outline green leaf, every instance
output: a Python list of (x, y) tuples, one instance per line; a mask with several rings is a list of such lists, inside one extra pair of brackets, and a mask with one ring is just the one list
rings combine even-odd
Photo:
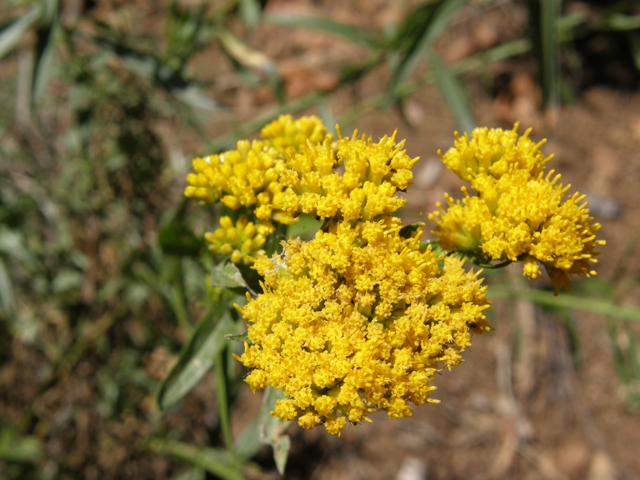
[(0, 256), (0, 305), (10, 317), (14, 315), (16, 307), (15, 300), (11, 279), (9, 276), (3, 259)]
[(433, 73), (435, 81), (443, 98), (454, 118), (459, 129), (465, 132), (471, 132), (476, 126), (471, 110), (469, 98), (463, 86), (456, 76), (434, 51), (429, 52), (429, 65)]
[(587, 298), (565, 293), (561, 293), (557, 296), (553, 296), (553, 292), (533, 289), (520, 289), (505, 285), (491, 285), (487, 292), (487, 296), (491, 299), (498, 299), (502, 298), (511, 299), (525, 299), (544, 306), (569, 308), (579, 310), (587, 311), (625, 320), (640, 322), (640, 308), (616, 304), (610, 300), (602, 299)]
[(227, 450), (230, 450), (233, 446), (231, 430), (229, 407), (229, 400), (227, 384), (227, 378), (225, 374), (225, 365), (223, 361), (223, 356), (221, 351), (215, 358), (215, 379), (216, 385), (215, 389), (218, 411), (218, 415), (223, 438)]
[(246, 28), (250, 31), (256, 27), (260, 21), (262, 14), (262, 10), (260, 4), (257, 0), (239, 0), (239, 10), (241, 18)]
[(234, 459), (230, 453), (219, 449), (196, 446), (190, 445), (180, 442), (163, 439), (151, 439), (148, 444), (148, 448), (160, 454), (169, 454), (186, 463), (205, 470), (210, 473), (224, 480), (246, 480), (246, 478), (242, 473), (240, 464)]
[(561, 0), (528, 0), (527, 4), (529, 12), (529, 25), (533, 56), (537, 65), (537, 78), (543, 94), (543, 106), (553, 107), (559, 105), (559, 89), (560, 81), (558, 27), (561, 11)]
[(171, 477), (171, 480), (206, 480), (206, 473), (204, 469), (198, 468), (192, 468), (181, 472)]
[(308, 239), (318, 231), (322, 227), (323, 222), (315, 218), (314, 216), (306, 214), (301, 214), (298, 221), (288, 226), (287, 235), (296, 238)]
[(601, 21), (601, 23), (603, 26), (612, 30), (621, 31), (628, 31), (640, 29), (640, 15), (626, 15), (618, 13), (614, 13), (604, 17)]
[(191, 230), (184, 225), (172, 223), (161, 228), (158, 233), (158, 241), (163, 252), (166, 254), (182, 256), (197, 256), (200, 252), (204, 244), (203, 240), (195, 236)]
[(216, 305), (208, 310), (193, 331), (189, 339), (179, 354), (177, 362), (166, 377), (160, 384), (156, 393), (156, 402), (160, 410), (164, 410), (176, 403), (190, 391), (214, 365), (214, 360), (226, 345), (225, 335), (235, 333), (236, 326), (232, 319), (228, 310), (223, 305)]
[(273, 446), (274, 454), (274, 460), (278, 471), (282, 476), (285, 470), (289, 452), (291, 444), (290, 438), (287, 434), (278, 438)]
[(211, 273), (211, 287), (237, 288), (248, 288), (247, 284), (242, 275), (236, 266), (236, 265), (231, 262), (217, 264)]
[(34, 63), (31, 87), (31, 104), (33, 108), (37, 100), (45, 90), (52, 74), (52, 61), (54, 49), (54, 39), (59, 23), (58, 6), (59, 0), (46, 0), (44, 11), (40, 19), (40, 24), (37, 33), (37, 39), (35, 47)]
[(21, 16), (0, 28), (0, 60), (11, 51), (17, 44), (30, 27), (37, 21), (40, 16), (42, 9), (40, 5), (34, 5)]
[(418, 229), (424, 225), (425, 224), (419, 223), (415, 223), (413, 224), (407, 225), (400, 229), (399, 234), (401, 237), (407, 239), (411, 237)]
[(122, 44), (113, 41), (105, 37), (87, 36), (88, 39), (101, 46), (106, 50), (119, 57), (124, 67), (136, 75), (144, 79), (155, 83), (163, 88), (172, 95), (190, 106), (214, 112), (222, 111), (225, 107), (207, 96), (195, 83), (184, 78), (181, 71), (176, 71), (153, 56), (142, 53)]
[(436, 256), (440, 256), (441, 254), (445, 254), (447, 253), (439, 244), (436, 240), (428, 240), (426, 241), (421, 243), (421, 250), (426, 250), (430, 245), (432, 250), (432, 251)]
[(315, 30), (339, 36), (351, 42), (373, 48), (381, 48), (381, 42), (378, 38), (369, 32), (353, 25), (341, 23), (327, 18), (307, 16), (287, 13), (274, 13), (265, 15), (265, 21), (279, 25), (305, 29), (310, 30)]
[(261, 406), (258, 417), (258, 430), (261, 442), (272, 446), (274, 450), (274, 458), (278, 472), (283, 475), (286, 465), (290, 443), (288, 436), (282, 434), (291, 422), (286, 422), (270, 414), (274, 409), (277, 401), (285, 398), (282, 390), (273, 388), (268, 386), (264, 393)]
[(19, 232), (0, 226), (0, 253), (3, 253), (19, 262), (26, 267), (32, 269), (36, 269), (38, 265), (37, 259), (32, 254), (25, 246), (26, 242), (24, 236)]
[(12, 428), (4, 428), (0, 434), (0, 461), (23, 463), (38, 463), (42, 457), (42, 446), (40, 440), (35, 437), (18, 437)]
[[(433, 49), (433, 45), (437, 38), (448, 25), (454, 16), (468, 0), (440, 0), (440, 1), (421, 6), (408, 14), (396, 37), (396, 47), (407, 52), (393, 73), (392, 79), (385, 94), (385, 104), (390, 104), (395, 99), (399, 85), (411, 74), (421, 59)], [(405, 44), (404, 38), (410, 32), (409, 43)]]
[(248, 332), (244, 332), (244, 333), (236, 335), (230, 335), (230, 334), (225, 336), (226, 339), (234, 341), (241, 343), (248, 342)]
[(256, 418), (249, 426), (248, 425), (235, 441), (233, 450), (238, 458), (243, 460), (247, 460), (253, 457), (263, 445), (260, 438), (259, 431), (259, 423)]
[(625, 386), (627, 397), (627, 404), (631, 410), (635, 410), (640, 409), (640, 358), (637, 340), (633, 332), (625, 328), (623, 332), (618, 333), (618, 326), (616, 322), (610, 320), (609, 325), (609, 335), (614, 355), (617, 376)]

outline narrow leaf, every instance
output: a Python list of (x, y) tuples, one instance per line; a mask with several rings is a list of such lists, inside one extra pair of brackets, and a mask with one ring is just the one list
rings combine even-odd
[(206, 480), (206, 473), (204, 469), (198, 468), (192, 468), (181, 472), (172, 477), (171, 476), (171, 480)]
[(184, 78), (181, 71), (177, 71), (162, 63), (153, 56), (140, 52), (104, 37), (88, 36), (87, 38), (119, 57), (123, 65), (131, 72), (148, 81), (152, 81), (163, 88), (172, 95), (188, 105), (213, 112), (224, 110), (223, 106), (206, 95), (195, 83)]
[(41, 17), (41, 22), (37, 32), (37, 39), (35, 48), (33, 74), (31, 85), (31, 106), (33, 107), (38, 99), (44, 91), (52, 75), (52, 60), (54, 49), (54, 38), (59, 24), (58, 5), (58, 0), (47, 0), (43, 15)]
[(22, 37), (33, 24), (40, 16), (42, 9), (40, 5), (34, 5), (21, 16), (0, 28), (0, 60), (11, 51), (15, 47)]
[(261, 18), (262, 12), (260, 4), (257, 0), (239, 0), (239, 10), (241, 18), (245, 26), (249, 30), (253, 30), (258, 24)]
[(187, 342), (180, 353), (176, 364), (159, 386), (156, 395), (156, 402), (160, 410), (164, 410), (176, 403), (192, 389), (212, 367), (216, 357), (226, 345), (225, 335), (234, 333), (235, 325), (228, 311), (224, 306), (217, 306), (209, 309), (197, 325)]
[(533, 56), (537, 65), (537, 76), (543, 95), (543, 106), (556, 107), (559, 102), (559, 87), (560, 83), (558, 29), (558, 23), (561, 12), (560, 0), (529, 0), (527, 4), (529, 12), (529, 25)]
[(241, 471), (241, 467), (228, 452), (218, 449), (195, 446), (180, 442), (163, 439), (153, 439), (148, 443), (148, 448), (158, 453), (171, 455), (184, 462), (204, 470), (224, 480), (247, 480)]
[(0, 307), (5, 310), (9, 317), (15, 313), (16, 304), (15, 306), (15, 299), (11, 279), (8, 274), (3, 258), (0, 256)]
[(434, 76), (435, 81), (443, 98), (454, 118), (459, 129), (465, 132), (471, 132), (475, 127), (475, 123), (471, 109), (468, 96), (463, 86), (456, 76), (451, 70), (439, 57), (434, 51), (429, 52), (429, 64)]
[(291, 444), (290, 438), (287, 434), (278, 438), (275, 443), (273, 447), (274, 451), (274, 460), (278, 471), (282, 476), (285, 470), (289, 452)]
[(164, 253), (173, 255), (186, 256), (195, 256), (199, 254), (203, 246), (203, 242), (201, 238), (196, 237), (190, 229), (184, 225), (179, 223), (171, 223), (159, 229), (158, 236), (158, 241)]
[(248, 334), (249, 333), (245, 332), (244, 333), (236, 335), (232, 335), (230, 334), (225, 336), (226, 339), (234, 341), (241, 343), (248, 342)]
[(237, 288), (243, 288), (250, 289), (237, 267), (231, 262), (226, 263), (216, 265), (211, 273), (211, 287)]
[[(434, 4), (430, 4), (418, 8), (428, 8), (424, 15), (419, 16), (415, 16), (421, 20), (421, 25), (413, 25), (412, 28), (419, 33), (408, 47), (405, 55), (393, 73), (392, 79), (385, 95), (385, 103), (388, 105), (395, 99), (396, 91), (399, 86), (413, 71), (421, 59), (433, 49), (433, 45), (437, 38), (448, 25), (454, 16), (468, 0), (441, 0)], [(401, 36), (404, 35), (404, 29), (400, 28), (397, 35)], [(410, 13), (407, 18), (411, 20)]]
[(271, 445), (274, 450), (274, 458), (279, 473), (283, 475), (286, 464), (290, 443), (282, 439), (286, 437), (283, 433), (291, 422), (286, 422), (270, 414), (275, 408), (276, 402), (281, 399), (285, 398), (282, 390), (273, 388), (268, 386), (264, 392), (261, 406), (258, 418), (258, 429), (260, 438), (263, 443)]
[(344, 24), (327, 18), (285, 13), (273, 13), (265, 16), (266, 21), (274, 24), (310, 30), (315, 30), (339, 36), (351, 42), (373, 48), (379, 48), (381, 44), (380, 40), (369, 32), (353, 25)]
[(544, 306), (569, 308), (579, 310), (587, 311), (625, 320), (640, 322), (640, 308), (616, 304), (610, 300), (587, 298), (565, 293), (554, 296), (552, 292), (532, 289), (520, 289), (504, 285), (492, 285), (488, 292), (488, 296), (492, 299), (508, 298), (515, 299), (525, 299)]
[(215, 376), (216, 386), (215, 390), (218, 409), (218, 414), (224, 442), (227, 450), (231, 449), (233, 445), (231, 430), (229, 407), (229, 400), (227, 392), (227, 380), (221, 351), (215, 356)]
[(234, 447), (233, 449), (237, 457), (243, 460), (247, 460), (253, 457), (263, 445), (261, 442), (259, 432), (259, 424), (257, 420), (255, 420), (248, 426), (247, 426), (234, 443)]

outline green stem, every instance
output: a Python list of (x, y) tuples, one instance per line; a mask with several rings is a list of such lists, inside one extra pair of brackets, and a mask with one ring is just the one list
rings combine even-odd
[(223, 351), (216, 356), (214, 364), (215, 371), (216, 391), (216, 396), (218, 408), (218, 412), (223, 438), (226, 448), (230, 452), (232, 452), (233, 446), (233, 441), (231, 431), (227, 389), (227, 384), (226, 371), (223, 359)]
[(564, 293), (558, 296), (554, 296), (552, 292), (532, 289), (520, 289), (511, 287), (504, 285), (491, 285), (488, 290), (489, 296), (493, 299), (525, 299), (544, 306), (560, 308), (568, 308), (581, 310), (630, 321), (640, 322), (640, 308), (621, 305), (615, 303), (607, 300), (599, 299), (586, 298)]
[(481, 263), (475, 264), (479, 267), (486, 269), (498, 269), (506, 267), (512, 263), (512, 261), (508, 260), (506, 260), (502, 262), (497, 264), (479, 264)]
[(182, 259), (177, 259), (174, 269), (173, 282), (169, 299), (171, 306), (180, 327), (187, 336), (191, 334), (193, 328), (189, 320), (189, 315), (185, 301), (182, 266)]

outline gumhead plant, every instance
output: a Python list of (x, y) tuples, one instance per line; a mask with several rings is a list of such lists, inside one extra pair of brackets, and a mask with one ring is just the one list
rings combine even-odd
[[(447, 207), (429, 216), (436, 223), (437, 242), (421, 242), (423, 224), (404, 225), (396, 214), (406, 201), (398, 195), (412, 186), (412, 168), (418, 158), (410, 158), (394, 134), (376, 141), (355, 131), (351, 137), (331, 136), (318, 118), (283, 116), (262, 129), (261, 140), (238, 142), (236, 150), (194, 160), (185, 195), (205, 203), (223, 203), (226, 214), (220, 218), (220, 227), (204, 236), (221, 262), (238, 263), (248, 285), (257, 285), (236, 310), (249, 322), (242, 353), (234, 357), (250, 370), (244, 379), (255, 392), (269, 386), (283, 393), (270, 413), (284, 422), (295, 420), (306, 430), (322, 424), (331, 435), (339, 435), (347, 423), (370, 422), (369, 414), (380, 409), (393, 419), (412, 416), (412, 405), (439, 402), (432, 398), (434, 373), (444, 367), (449, 370), (461, 363), (463, 351), (471, 345), (471, 336), (491, 330), (483, 313), (489, 306), (480, 273), (464, 267), (465, 260), (490, 269), (521, 261), (525, 277), (537, 278), (544, 266), (557, 292), (574, 276), (592, 276), (597, 247), (605, 243), (594, 236), (601, 226), (593, 224), (582, 195), (566, 195), (569, 188), (558, 183), (559, 175), (544, 170), (551, 157), (545, 157), (526, 131), (479, 128), (456, 138), (454, 147), (441, 157), (443, 162), (475, 191), (456, 202), (447, 194)], [(319, 228), (311, 239), (283, 235), (287, 227), (306, 215), (317, 218)], [(282, 239), (268, 255), (262, 247), (280, 234)]]

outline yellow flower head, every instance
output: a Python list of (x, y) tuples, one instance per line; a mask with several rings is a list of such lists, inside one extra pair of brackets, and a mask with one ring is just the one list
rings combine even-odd
[(231, 261), (234, 263), (250, 264), (253, 256), (258, 256), (264, 254), (264, 251), (259, 249), (266, 243), (266, 237), (274, 231), (274, 226), (269, 222), (261, 222), (257, 224), (248, 221), (247, 215), (241, 215), (235, 225), (233, 223), (230, 217), (224, 216), (220, 218), (220, 228), (212, 232), (205, 233), (205, 239), (210, 243), (209, 248), (212, 252), (231, 255)]
[(294, 121), (290, 115), (282, 115), (276, 120), (262, 128), (261, 133), (262, 137), (268, 145), (276, 149), (279, 153), (283, 154), (290, 148), (299, 151), (302, 146), (306, 145), (307, 141), (313, 144), (321, 143), (327, 138), (331, 137), (327, 132), (325, 126), (319, 118), (313, 116), (302, 117)]
[(185, 190), (185, 196), (198, 199), (208, 203), (220, 201), (231, 209), (236, 209), (242, 206), (252, 206), (260, 202), (258, 198), (260, 194), (267, 191), (270, 184), (278, 180), (278, 171), (283, 168), (284, 161), (278, 155), (277, 151), (269, 147), (265, 142), (242, 140), (237, 143), (237, 149), (220, 154), (194, 159), (192, 163), (196, 173), (192, 173), (187, 176), (187, 181), (190, 185)]
[(569, 289), (569, 275), (583, 275), (588, 277), (596, 273), (590, 267), (598, 253), (593, 250), (606, 242), (596, 239), (595, 234), (600, 228), (600, 224), (592, 224), (586, 204), (579, 205), (586, 197), (575, 194), (564, 200), (568, 188), (557, 183), (561, 175), (554, 176), (553, 170), (544, 176), (543, 167), (550, 158), (545, 158), (537, 148), (542, 144), (534, 144), (526, 135), (517, 139), (516, 131), (505, 132), (499, 129), (485, 129), (474, 129), (473, 140), (456, 138), (456, 148), (451, 150), (443, 157), (443, 161), (462, 178), (471, 182), (478, 195), (470, 198), (466, 191), (464, 201), (453, 202), (448, 196), (449, 208), (430, 216), (438, 225), (436, 233), (441, 246), (448, 250), (468, 251), (479, 250), (490, 260), (523, 261), (523, 274), (530, 278), (536, 278), (540, 275), (539, 261), (546, 269), (557, 292), (564, 286)]
[(482, 230), (483, 224), (490, 220), (492, 216), (486, 204), (478, 197), (470, 197), (464, 188), (465, 200), (456, 202), (447, 194), (445, 194), (449, 209), (444, 210), (439, 201), (437, 205), (440, 210), (428, 215), (430, 219), (437, 224), (439, 231), (434, 232), (438, 237), (438, 241), (441, 247), (448, 251), (454, 250), (459, 251), (474, 251), (483, 243)]
[[(410, 186), (413, 178), (411, 168), (418, 158), (411, 159), (403, 149), (404, 141), (396, 145), (395, 134), (391, 137), (384, 137), (377, 143), (365, 135), (359, 138), (356, 131), (351, 138), (341, 136), (336, 144), (332, 145), (327, 138), (323, 144), (303, 146), (300, 152), (290, 158), (287, 164), (289, 169), (282, 174), (280, 182), (288, 187), (287, 203), (282, 201), (274, 204), (279, 208), (292, 214), (296, 211), (313, 215), (322, 219), (333, 218), (351, 221), (366, 221), (373, 220), (380, 216), (392, 214), (405, 204), (405, 200), (398, 197), (397, 190), (404, 190)], [(335, 171), (339, 166), (344, 166), (344, 174)]]
[[(185, 196), (209, 203), (220, 202), (229, 208), (235, 210), (242, 207), (250, 207), (258, 220), (265, 221), (273, 220), (287, 225), (294, 221), (297, 207), (296, 194), (286, 187), (287, 169), (286, 156), (293, 155), (303, 146), (311, 145), (331, 139), (321, 121), (315, 117), (305, 117), (295, 120), (288, 116), (282, 116), (262, 129), (263, 141), (254, 141), (242, 140), (237, 143), (237, 149), (217, 155), (193, 159), (193, 167), (196, 173), (189, 174), (187, 178), (189, 185), (185, 190)], [(283, 175), (285, 183), (279, 181)]]
[(454, 146), (444, 156), (440, 151), (438, 152), (444, 164), (458, 175), (462, 180), (470, 182), (474, 176), (483, 171), (498, 179), (512, 168), (524, 170), (535, 176), (543, 170), (544, 166), (552, 157), (544, 157), (539, 149), (545, 142), (534, 143), (528, 136), (532, 129), (527, 129), (522, 136), (517, 135), (518, 122), (512, 131), (505, 131), (501, 128), (489, 129), (485, 127), (478, 127), (473, 130), (470, 139), (466, 132), (461, 138), (456, 131)]
[(421, 229), (405, 239), (399, 233), (402, 226), (398, 219), (387, 217), (374, 222), (334, 223), (328, 232), (319, 231), (314, 240), (305, 243), (298, 239), (288, 240), (281, 256), (259, 258), (254, 267), (265, 278), (264, 293), (253, 299), (242, 309), (243, 316), (249, 321), (248, 338), (250, 342), (239, 360), (252, 370), (246, 380), (254, 391), (269, 386), (283, 390), (286, 398), (278, 402), (272, 414), (286, 421), (298, 418), (299, 425), (308, 429), (322, 423), (330, 434), (338, 435), (347, 422), (369, 421), (365, 415), (375, 410), (384, 410), (392, 419), (411, 416), (410, 402), (417, 405), (435, 401), (429, 395), (436, 388), (429, 385), (438, 364), (451, 368), (462, 361), (460, 353), (470, 345), (471, 331), (480, 333), (489, 329), (483, 313), (488, 306), (478, 273), (465, 272), (460, 259), (447, 256), (443, 270), (438, 267), (438, 259), (431, 249), (420, 250)]

